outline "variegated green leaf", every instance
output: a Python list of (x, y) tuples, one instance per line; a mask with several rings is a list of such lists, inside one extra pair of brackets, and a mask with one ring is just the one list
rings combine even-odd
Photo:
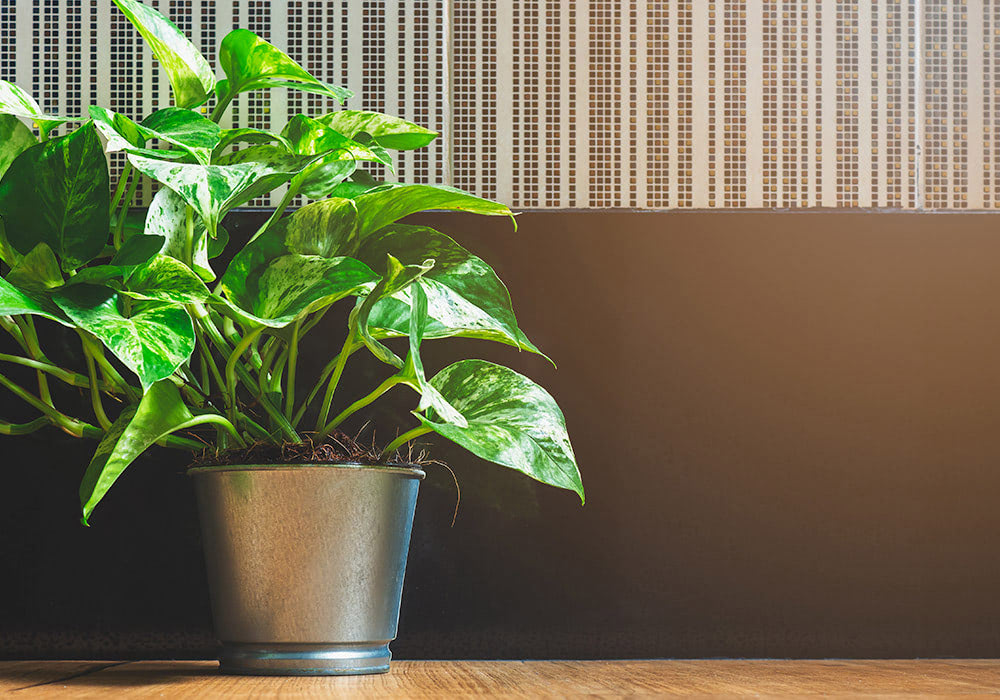
[(127, 287), (121, 293), (136, 299), (151, 300), (183, 304), (202, 302), (208, 299), (210, 294), (204, 283), (185, 264), (174, 258), (166, 255), (158, 255), (148, 263), (137, 269), (128, 279)]
[(278, 48), (246, 29), (235, 29), (224, 38), (220, 48), (219, 61), (227, 77), (216, 86), (216, 92), (220, 99), (251, 90), (285, 87), (328, 96), (342, 102), (354, 95), (345, 88), (327, 85), (314, 77)]
[(434, 266), (435, 262), (432, 258), (415, 265), (404, 265), (392, 255), (387, 255), (384, 265), (385, 271), (383, 277), (352, 312), (350, 322), (352, 326), (356, 328), (361, 340), (380, 361), (398, 368), (403, 368), (403, 361), (372, 335), (369, 320), (373, 307), (380, 299), (396, 294), (405, 289)]
[(65, 136), (32, 146), (17, 157), (0, 180), (0, 215), (4, 220), (8, 242), (21, 254), (25, 254), (41, 242), (47, 243), (59, 257), (64, 270), (71, 271), (100, 254), (108, 241), (110, 221), (110, 194), (107, 164), (94, 124), (88, 124)]
[(98, 337), (111, 352), (139, 377), (143, 387), (147, 388), (156, 382), (169, 376), (190, 357), (195, 341), (192, 321), (184, 308), (176, 304), (153, 301), (126, 302), (120, 294), (109, 288), (92, 285), (79, 285), (65, 289), (54, 296), (55, 302), (76, 325)]
[(36, 315), (56, 321), (67, 326), (71, 325), (65, 314), (53, 303), (47, 294), (17, 288), (5, 279), (0, 278), (0, 316), (25, 315)]
[(421, 398), (417, 411), (431, 410), (444, 421), (466, 428), (468, 423), (464, 416), (455, 409), (426, 378), (419, 347), (423, 339), (423, 329), (427, 321), (427, 300), (418, 281), (409, 287), (413, 301), (410, 317), (409, 340), (409, 353), (399, 374), (405, 382), (420, 394)]
[(158, 236), (135, 235), (125, 240), (122, 246), (108, 264), (85, 267), (80, 270), (67, 281), (67, 285), (88, 284), (104, 284), (114, 280), (120, 283), (125, 281), (138, 267), (146, 264), (158, 253), (165, 243), (164, 237)]
[[(448, 236), (430, 228), (395, 224), (370, 234), (355, 255), (371, 267), (390, 253), (405, 264), (414, 264), (430, 258), (435, 260), (435, 266), (416, 282), (428, 299), (428, 319), (423, 331), (424, 337), (435, 338), (458, 336), (493, 340), (533, 352), (539, 352), (518, 327), (507, 288), (487, 263), (469, 252)], [(394, 296), (381, 300), (373, 309), (369, 323), (373, 328), (382, 329), (389, 335), (406, 335), (409, 331), (412, 299), (411, 290), (403, 290)]]
[(291, 147), (281, 135), (272, 133), (265, 130), (250, 128), (221, 129), (219, 142), (213, 152), (213, 162), (223, 155), (225, 148), (240, 143), (246, 143), (258, 145), (276, 143), (288, 153), (291, 153)]
[(212, 93), (216, 80), (211, 66), (201, 53), (173, 23), (156, 10), (136, 0), (113, 0), (118, 7), (140, 33), (167, 74), (173, 91), (176, 107), (191, 108), (203, 104)]
[(520, 471), (543, 483), (576, 492), (584, 501), (584, 490), (562, 412), (550, 394), (528, 378), (508, 368), (477, 359), (459, 361), (444, 369), (430, 381), (448, 403), (466, 418), (467, 426), (463, 427), (444, 420), (430, 408), (424, 416), (418, 416), (423, 425), (465, 448), (483, 459)]
[(352, 139), (363, 133), (370, 135), (376, 144), (385, 148), (396, 150), (410, 150), (425, 147), (437, 137), (438, 133), (396, 117), (374, 112), (350, 110), (341, 110), (325, 115), (318, 120)]
[(33, 121), (43, 134), (47, 134), (54, 128), (69, 121), (81, 121), (76, 118), (58, 116), (45, 113), (34, 99), (29, 94), (13, 83), (0, 79), (0, 114), (11, 115)]
[(171, 163), (133, 155), (129, 155), (129, 160), (137, 170), (162, 183), (175, 192), (201, 216), (211, 236), (215, 237), (219, 221), (228, 210), (255, 197), (260, 196), (285, 183), (316, 159), (312, 156), (280, 156), (267, 161), (252, 161), (226, 165), (207, 165)]
[(451, 187), (428, 185), (397, 185), (392, 187), (382, 188), (357, 196), (354, 200), (358, 208), (361, 234), (362, 236), (395, 222), (406, 216), (423, 211), (434, 210), (461, 211), (484, 215), (498, 215), (514, 217), (509, 208), (505, 205), (475, 196)]
[[(211, 162), (212, 154), (220, 140), (220, 129), (216, 123), (192, 111), (173, 107), (156, 111), (139, 124), (124, 116), (96, 106), (91, 106), (90, 114), (100, 132), (107, 140), (108, 152), (122, 151), (156, 159), (175, 160), (189, 154), (199, 163), (207, 165)], [(184, 150), (167, 150), (146, 148), (146, 143), (155, 139), (177, 146)]]
[[(158, 191), (150, 205), (146, 215), (145, 228), (146, 235), (157, 235), (165, 238), (165, 243), (159, 251), (180, 261), (185, 260), (187, 228), (186, 213), (186, 204), (180, 196), (168, 188), (163, 188)], [(210, 237), (200, 216), (194, 215), (192, 221), (192, 232), (191, 257), (194, 271), (205, 281), (213, 281), (216, 276), (209, 261), (221, 253), (228, 239), (228, 234), (222, 226), (218, 226), (215, 240)]]
[(174, 432), (190, 426), (198, 420), (183, 402), (177, 388), (168, 381), (159, 381), (148, 388), (138, 405), (126, 408), (112, 425), (101, 441), (84, 475), (79, 491), (83, 523), (88, 525), (88, 520), (96, 506), (129, 465), (148, 448)]
[(8, 114), (0, 114), (0, 177), (5, 172), (18, 155), (37, 143), (37, 140), (31, 131), (19, 118)]

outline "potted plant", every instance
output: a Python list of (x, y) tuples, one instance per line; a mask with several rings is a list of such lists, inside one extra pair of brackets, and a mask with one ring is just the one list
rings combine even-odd
[[(314, 117), (297, 115), (278, 133), (218, 124), (235, 95), (274, 88), (303, 90), (345, 100), (351, 93), (314, 78), (279, 49), (244, 29), (226, 35), (219, 50), (222, 80), (175, 24), (137, 0), (114, 0), (144, 38), (170, 79), (175, 105), (137, 120), (95, 105), (86, 115), (47, 115), (23, 89), (0, 81), (0, 251), (5, 273), (0, 280), (0, 325), (20, 351), (0, 356), (0, 363), (28, 368), (37, 389), (0, 372), (0, 384), (40, 414), (28, 423), (0, 423), (0, 433), (19, 436), (50, 426), (99, 443), (79, 487), (84, 525), (118, 476), (153, 444), (199, 453), (194, 477), (223, 670), (251, 673), (362, 673), (388, 670), (388, 642), (394, 637), (409, 535), (421, 470), (399, 450), (416, 437), (434, 432), (483, 458), (584, 496), (562, 413), (551, 396), (526, 376), (477, 358), (456, 362), (428, 379), (420, 357), (424, 340), (461, 336), (494, 341), (538, 353), (517, 324), (507, 289), (488, 265), (440, 231), (398, 223), (406, 215), (431, 209), (511, 217), (508, 207), (448, 187), (377, 182), (358, 163), (375, 162), (392, 169), (392, 151), (424, 147), (438, 135), (400, 118), (348, 109)], [(414, 421), (383, 449), (362, 448), (337, 431), (342, 422), (397, 386), (416, 392)], [(297, 359), (308, 344), (329, 345), (309, 333), (332, 305), (354, 304), (338, 349), (306, 392)], [(235, 246), (220, 223), (228, 210), (278, 188), (286, 188), (275, 212), (244, 245)], [(386, 378), (366, 395), (344, 400), (338, 389), (350, 357), (367, 352), (386, 365)], [(78, 369), (56, 365), (42, 348), (35, 323), (59, 323), (78, 337), (82, 362)], [(65, 410), (60, 384), (88, 392), (92, 417), (74, 417)], [(144, 218), (129, 215), (139, 178), (160, 183)], [(124, 151), (128, 162), (112, 190), (105, 152)], [(215, 268), (226, 246), (238, 248), (220, 276)], [(285, 212), (298, 194), (309, 202), (291, 213)], [(395, 337), (399, 354), (382, 342)]]

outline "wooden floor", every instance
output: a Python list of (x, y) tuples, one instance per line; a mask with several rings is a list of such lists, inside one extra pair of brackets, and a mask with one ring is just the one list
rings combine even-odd
[(856, 697), (865, 695), (943, 697), (1000, 693), (1000, 660), (809, 661), (747, 660), (689, 660), (669, 661), (394, 661), (390, 674), (339, 678), (237, 677), (219, 675), (215, 662), (195, 661), (86, 662), (55, 661), (0, 662), (0, 692), (13, 692), (19, 697), (50, 696), (102, 698), (106, 696), (184, 698), (221, 696), (244, 697), (365, 697), (380, 696), (402, 698), (491, 696), (495, 697), (586, 696), (599, 697), (685, 695), (831, 696)]

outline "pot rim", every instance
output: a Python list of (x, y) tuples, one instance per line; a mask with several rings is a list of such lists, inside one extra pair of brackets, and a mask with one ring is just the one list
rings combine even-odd
[(409, 467), (401, 465), (374, 465), (351, 462), (342, 463), (304, 463), (220, 465), (187, 468), (187, 476), (199, 474), (232, 471), (294, 471), (304, 469), (332, 469), (367, 470), (397, 474), (407, 477), (421, 480), (425, 478), (426, 472), (417, 466)]

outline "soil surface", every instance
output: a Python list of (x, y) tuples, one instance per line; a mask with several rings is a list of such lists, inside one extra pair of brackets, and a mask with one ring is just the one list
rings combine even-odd
[(357, 436), (352, 437), (342, 432), (336, 431), (325, 438), (323, 442), (315, 442), (311, 436), (305, 435), (302, 443), (255, 443), (246, 448), (219, 450), (214, 447), (207, 447), (195, 455), (191, 467), (263, 464), (297, 464), (346, 463), (370, 465), (391, 465), (411, 467), (425, 465), (432, 462), (425, 451), (408, 446), (390, 455), (382, 455), (381, 450), (373, 444), (365, 445), (358, 441)]

